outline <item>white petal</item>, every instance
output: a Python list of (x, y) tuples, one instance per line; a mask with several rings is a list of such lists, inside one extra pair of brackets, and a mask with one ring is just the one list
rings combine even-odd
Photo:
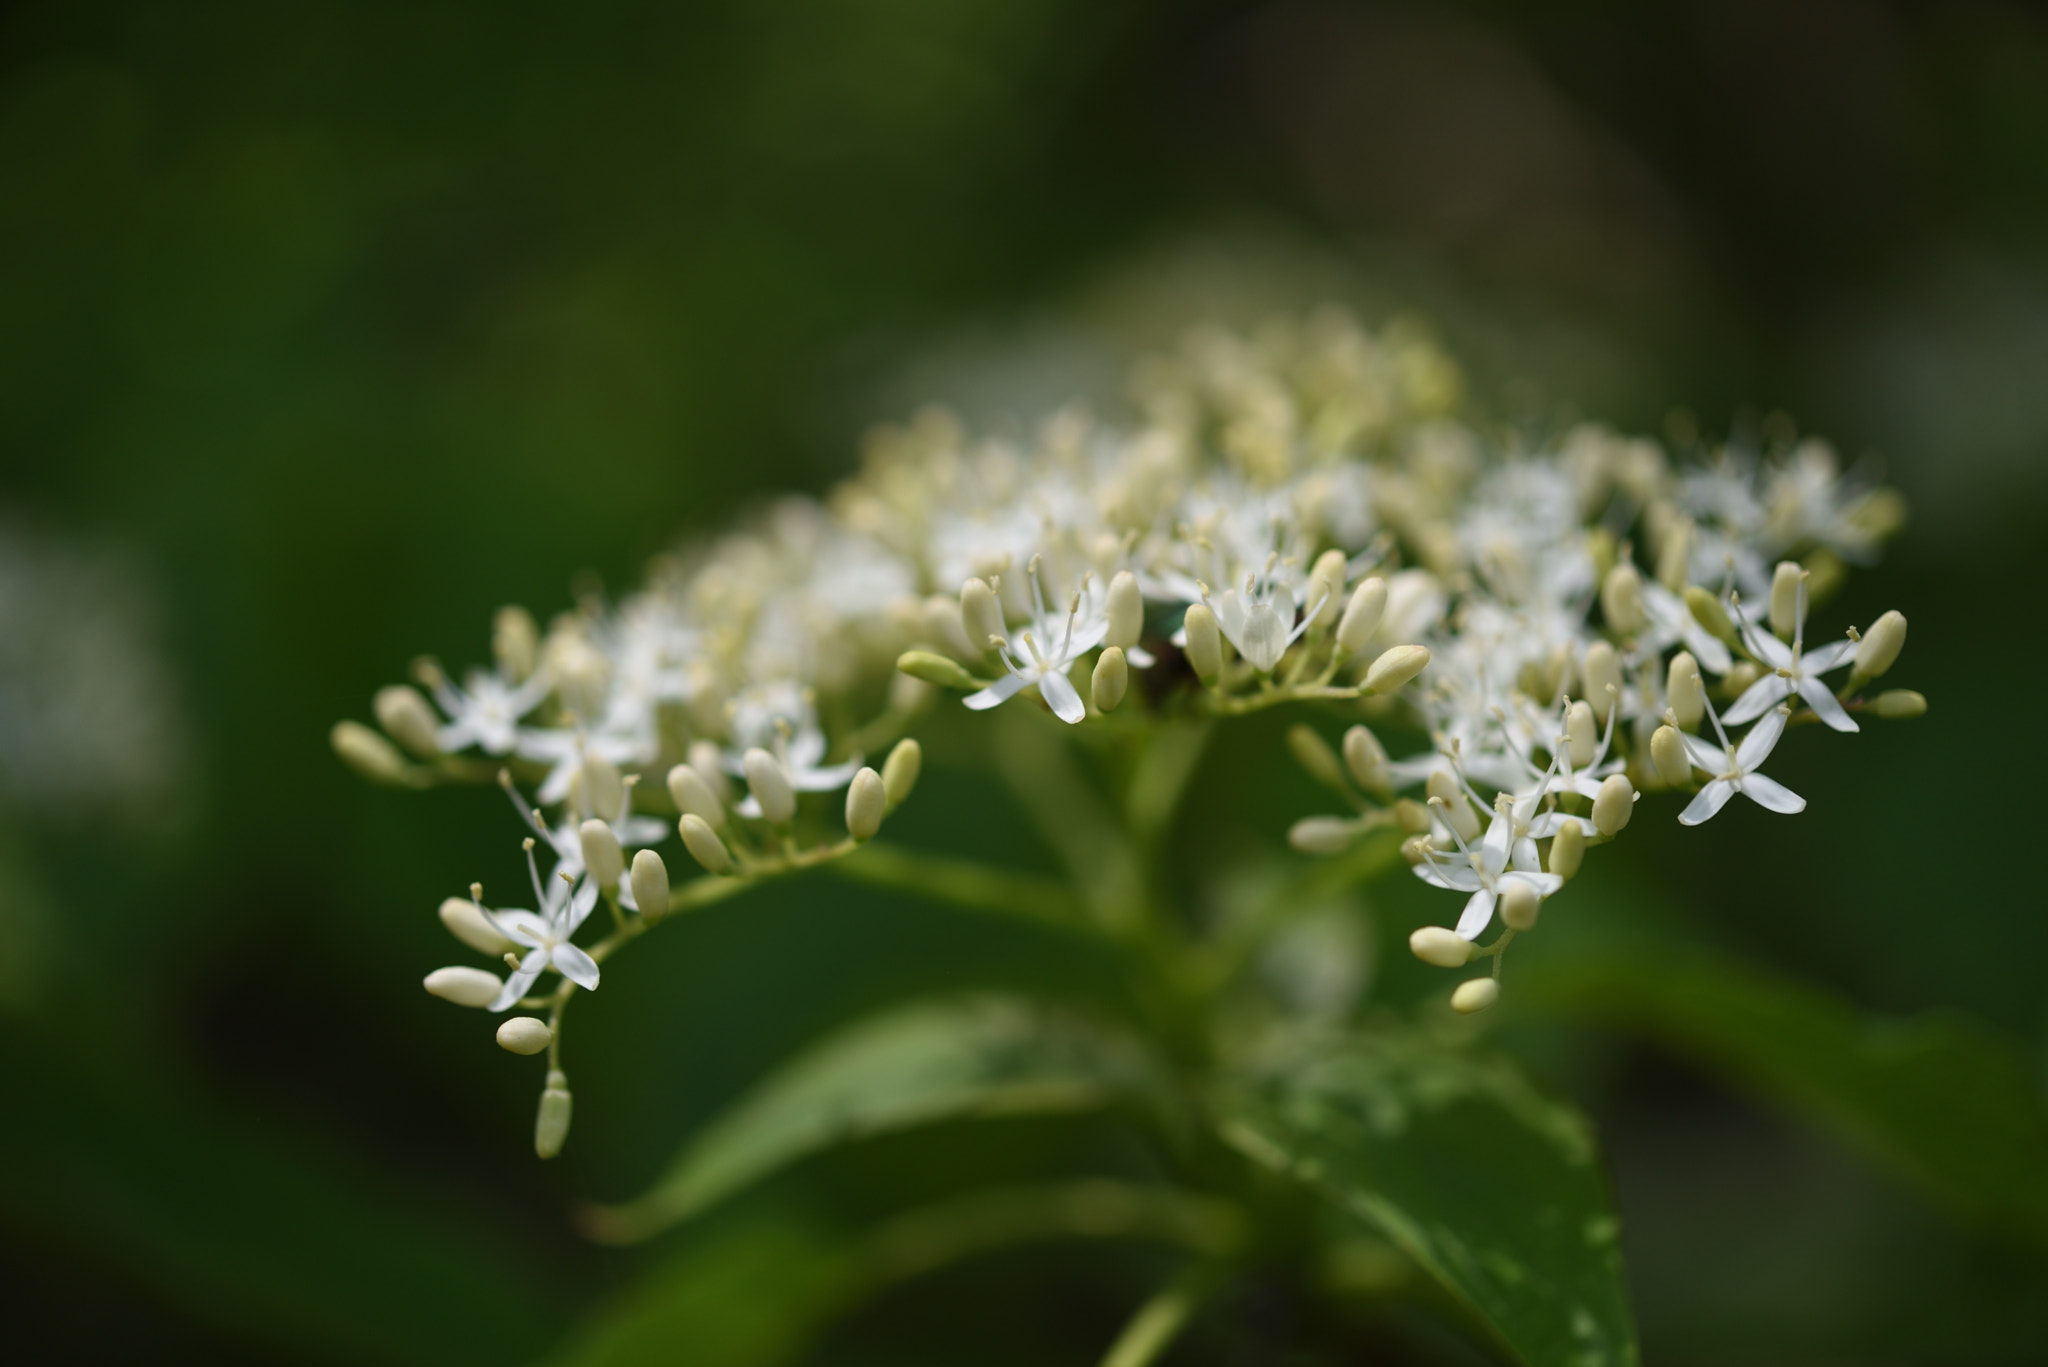
[(1470, 868), (1459, 864), (1426, 862), (1415, 867), (1415, 872), (1422, 880), (1445, 890), (1464, 892), (1471, 892), (1480, 888), (1480, 881)]
[(560, 942), (553, 948), (552, 959), (555, 968), (571, 981), (588, 990), (594, 990), (599, 984), (599, 966), (581, 948), (566, 942)]
[(1687, 649), (1694, 654), (1697, 663), (1705, 670), (1716, 675), (1725, 675), (1732, 667), (1732, 658), (1726, 645), (1718, 638), (1709, 633), (1691, 617), (1689, 609), (1683, 609), (1685, 616), (1682, 636)]
[(1072, 682), (1061, 672), (1055, 669), (1048, 669), (1038, 679), (1039, 692), (1055, 715), (1068, 724), (1077, 724), (1086, 718), (1086, 708)]
[(1723, 723), (1730, 725), (1739, 724), (1760, 716), (1786, 698), (1792, 690), (1791, 681), (1782, 676), (1771, 673), (1759, 679), (1748, 688), (1722, 716)]
[(1802, 653), (1801, 668), (1804, 673), (1811, 675), (1829, 672), (1847, 661), (1854, 655), (1858, 642), (1843, 639), (1807, 649)]
[(1531, 832), (1514, 842), (1511, 864), (1515, 870), (1529, 872), (1539, 871), (1541, 866), (1536, 843), (1537, 838), (1532, 828)]
[(1472, 893), (1454, 931), (1461, 939), (1474, 940), (1485, 930), (1492, 918), (1495, 902), (1495, 894), (1491, 889), (1482, 888)]
[(515, 909), (488, 913), (488, 917), (499, 931), (514, 942), (531, 948), (540, 945), (548, 937), (549, 928), (544, 918), (528, 910)]
[(1032, 681), (1020, 673), (1012, 672), (989, 686), (965, 697), (962, 703), (971, 710), (986, 710), (994, 707), (1013, 696)]
[(1532, 887), (1541, 898), (1553, 895), (1562, 888), (1564, 881), (1563, 876), (1541, 872), (1522, 872), (1518, 871), (1505, 875), (1501, 882), (1519, 881)]
[(585, 878), (578, 884), (568, 902), (560, 934), (564, 936), (573, 935), (588, 916), (598, 900), (599, 888), (593, 879)]
[(1788, 668), (1792, 662), (1791, 648), (1766, 629), (1751, 625), (1744, 634), (1751, 653), (1768, 669)]
[(1492, 876), (1499, 873), (1508, 866), (1512, 842), (1512, 819), (1497, 813), (1489, 823), (1481, 845), (1480, 856), (1487, 873)]
[(1797, 691), (1799, 695), (1829, 727), (1839, 732), (1857, 733), (1860, 728), (1834, 696), (1824, 680), (1813, 676), (1802, 679)]
[(1682, 739), (1689, 759), (1693, 765), (1711, 774), (1718, 774), (1726, 770), (1729, 764), (1729, 756), (1724, 748), (1693, 735), (1682, 734)]
[(810, 768), (791, 771), (787, 774), (792, 787), (797, 791), (818, 792), (834, 791), (848, 785), (864, 764), (864, 757), (858, 756), (840, 765)]
[(1261, 672), (1270, 672), (1284, 655), (1289, 643), (1289, 629), (1292, 623), (1293, 605), (1291, 597), (1282, 589), (1276, 592), (1276, 602), (1252, 607), (1247, 614), (1242, 630), (1230, 639), (1248, 662)]
[(762, 810), (757, 799), (751, 794), (735, 805), (734, 809), (737, 814), (747, 819), (758, 819), (763, 815)]
[(1783, 733), (1789, 720), (1789, 713), (1784, 709), (1775, 709), (1760, 719), (1740, 741), (1736, 749), (1736, 768), (1744, 773), (1759, 768), (1772, 751)]
[(496, 997), (491, 1001), (486, 1009), (495, 1012), (507, 1009), (524, 996), (532, 986), (547, 962), (547, 953), (536, 948), (528, 954), (519, 969), (512, 974)]
[(1733, 780), (1717, 779), (1707, 784), (1695, 797), (1680, 815), (1679, 820), (1682, 825), (1695, 826), (1702, 824), (1719, 812), (1733, 796), (1736, 790)]
[(1740, 790), (1753, 801), (1771, 811), (1786, 814), (1793, 814), (1804, 810), (1806, 801), (1776, 781), (1761, 774), (1749, 773), (1736, 782)]

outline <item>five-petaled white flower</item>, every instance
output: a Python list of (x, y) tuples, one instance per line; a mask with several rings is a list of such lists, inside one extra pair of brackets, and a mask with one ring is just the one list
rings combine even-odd
[(1737, 745), (1730, 743), (1710, 705), (1709, 714), (1723, 745), (1719, 748), (1693, 735), (1682, 738), (1692, 764), (1713, 776), (1678, 817), (1682, 825), (1699, 825), (1710, 819), (1739, 791), (1769, 810), (1790, 815), (1804, 810), (1805, 800), (1756, 770), (1770, 754), (1790, 720), (1790, 707), (1781, 705), (1757, 722)]
[(963, 699), (965, 706), (973, 710), (992, 709), (1029, 686), (1036, 686), (1052, 713), (1071, 725), (1086, 718), (1086, 707), (1068, 675), (1074, 661), (1102, 643), (1109, 630), (1106, 595), (1095, 591), (1087, 576), (1070, 599), (1065, 614), (1048, 613), (1040, 585), (1039, 562), (1035, 557), (1027, 573), (1033, 601), (1033, 618), (1015, 638), (1024, 648), (1021, 654), (1010, 640), (1002, 640), (997, 652), (1007, 671), (1003, 678)]
[(1752, 684), (1730, 708), (1724, 720), (1736, 725), (1760, 716), (1796, 693), (1828, 726), (1839, 732), (1857, 732), (1859, 728), (1820, 676), (1850, 661), (1858, 643), (1846, 638), (1808, 650), (1802, 648), (1807, 606), (1806, 583), (1802, 575), (1797, 591), (1793, 640), (1789, 647), (1755, 619), (1745, 620), (1741, 633), (1753, 656), (1771, 671)]
[(459, 687), (436, 670), (430, 686), (435, 701), (451, 720), (437, 732), (436, 740), (442, 750), (454, 753), (474, 744), (492, 755), (508, 754), (519, 741), (519, 721), (548, 695), (551, 687), (543, 671), (537, 671), (523, 683), (513, 684), (497, 672), (473, 671), (466, 678), (464, 687)]
[(525, 851), (539, 912), (522, 909), (485, 911), (486, 918), (503, 935), (528, 951), (487, 1009), (502, 1012), (520, 1000), (548, 967), (588, 991), (599, 985), (599, 965), (570, 939), (596, 905), (599, 891), (593, 879), (586, 878), (573, 882), (558, 877), (545, 886), (539, 877), (530, 841)]
[(1462, 939), (1475, 940), (1491, 921), (1497, 900), (1510, 883), (1525, 882), (1540, 899), (1552, 895), (1564, 885), (1562, 877), (1536, 869), (1535, 841), (1524, 832), (1519, 835), (1511, 801), (1501, 801), (1477, 849), (1470, 847), (1449, 823), (1444, 823), (1459, 847), (1459, 854), (1440, 859), (1426, 850), (1424, 862), (1416, 867), (1417, 875), (1437, 887), (1471, 894), (1454, 931)]

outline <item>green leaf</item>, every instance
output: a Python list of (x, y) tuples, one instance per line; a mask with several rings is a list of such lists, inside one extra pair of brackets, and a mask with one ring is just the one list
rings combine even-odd
[(1516, 1005), (1641, 1032), (1817, 1123), (1980, 1222), (2048, 1243), (2048, 1105), (2022, 1044), (1972, 1017), (1938, 1013), (1900, 1019), (1869, 1015), (1833, 995), (1759, 969), (1695, 950), (1548, 964), (1517, 987)]
[(1539, 1095), (1508, 1062), (1402, 1035), (1325, 1041), (1258, 1075), (1236, 1079), (1215, 1100), (1216, 1123), (1225, 1140), (1261, 1166), (1288, 1175), (1376, 1228), (1461, 1301), (1512, 1351), (1532, 1367), (1618, 1367), (1638, 1361), (1633, 1325), (1620, 1270), (1617, 1226), (1587, 1120), (1574, 1109)]
[(924, 1002), (856, 1022), (829, 1036), (770, 1076), (692, 1140), (648, 1191), (630, 1202), (589, 1211), (586, 1226), (595, 1237), (613, 1241), (639, 1240), (704, 1210), (787, 1165), (838, 1144), (951, 1119), (1095, 1109), (1141, 1090), (1143, 1068), (1129, 1043), (1065, 1016), (1013, 997), (980, 996)]

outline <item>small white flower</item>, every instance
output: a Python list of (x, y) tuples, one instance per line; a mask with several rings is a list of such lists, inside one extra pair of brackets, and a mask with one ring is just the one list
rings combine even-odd
[(1803, 633), (1807, 612), (1806, 581), (1802, 574), (1797, 588), (1794, 635), (1789, 647), (1754, 619), (1744, 619), (1741, 633), (1752, 654), (1771, 671), (1745, 690), (1722, 719), (1730, 724), (1741, 724), (1759, 716), (1796, 693), (1828, 726), (1839, 732), (1858, 732), (1859, 726), (1847, 713), (1821, 676), (1849, 662), (1857, 643), (1847, 638), (1808, 650), (1803, 648)]
[(1437, 887), (1471, 894), (1454, 932), (1464, 940), (1475, 940), (1492, 920), (1496, 903), (1505, 886), (1516, 881), (1527, 884), (1540, 899), (1551, 895), (1564, 885), (1562, 877), (1538, 870), (1534, 840), (1525, 834), (1518, 838), (1511, 802), (1497, 802), (1495, 815), (1476, 850), (1447, 825), (1460, 853), (1440, 858), (1429, 852), (1415, 871), (1419, 877)]
[(588, 877), (574, 883), (558, 878), (543, 886), (529, 845), (526, 854), (538, 910), (513, 909), (484, 912), (488, 920), (502, 935), (529, 950), (488, 1008), (492, 1011), (506, 1010), (526, 995), (541, 973), (551, 968), (586, 990), (595, 990), (599, 984), (599, 967), (588, 954), (570, 941), (596, 904), (599, 889)]
[(1722, 742), (1719, 748), (1694, 735), (1682, 737), (1692, 763), (1713, 776), (1678, 818), (1683, 825), (1699, 825), (1712, 818), (1739, 791), (1770, 811), (1791, 814), (1804, 810), (1805, 800), (1756, 770), (1768, 757), (1790, 720), (1790, 706), (1778, 706), (1752, 727), (1738, 745), (1729, 743), (1721, 722), (1709, 706), (1709, 715)]
[(1103, 642), (1108, 630), (1106, 593), (1094, 591), (1092, 578), (1084, 577), (1081, 587), (1070, 597), (1064, 617), (1048, 613), (1040, 585), (1040, 564), (1035, 559), (1027, 571), (1033, 610), (1030, 623), (1013, 639), (1024, 646), (1021, 652), (1007, 639), (997, 651), (1007, 671), (1003, 678), (962, 700), (970, 710), (989, 710), (1030, 686), (1036, 686), (1052, 713), (1071, 725), (1083, 721), (1087, 708), (1067, 674), (1076, 660)]
[[(859, 754), (841, 764), (825, 765), (828, 744), (808, 691), (794, 682), (786, 680), (749, 690), (732, 704), (729, 746), (723, 760), (728, 773), (745, 777), (745, 753), (759, 747), (772, 756), (792, 789), (798, 792), (830, 792), (845, 787), (865, 763)], [(741, 816), (758, 819), (762, 814), (758, 801), (750, 795), (734, 807)]]
[(458, 687), (437, 672), (430, 685), (435, 701), (451, 720), (438, 731), (436, 739), (441, 749), (452, 754), (474, 744), (489, 754), (502, 755), (512, 751), (519, 742), (519, 721), (547, 696), (551, 688), (543, 672), (537, 672), (522, 683), (514, 684), (498, 673), (478, 670), (467, 675), (465, 687)]

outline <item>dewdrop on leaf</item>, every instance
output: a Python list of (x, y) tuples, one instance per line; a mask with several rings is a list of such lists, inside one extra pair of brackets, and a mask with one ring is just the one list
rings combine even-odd
[(1460, 937), (1451, 929), (1438, 926), (1424, 926), (1412, 932), (1409, 938), (1409, 946), (1415, 957), (1434, 966), (1450, 968), (1460, 967), (1469, 962), (1475, 947), (1473, 943)]
[(1771, 631), (1780, 638), (1789, 639), (1794, 633), (1797, 626), (1799, 587), (1804, 573), (1799, 565), (1790, 561), (1781, 561), (1774, 569), (1769, 595), (1767, 616)]
[(1902, 614), (1893, 609), (1882, 614), (1863, 636), (1854, 654), (1854, 673), (1864, 678), (1878, 678), (1888, 671), (1900, 654), (1906, 639), (1907, 623)]
[(1342, 754), (1345, 767), (1354, 782), (1366, 791), (1381, 794), (1391, 791), (1391, 775), (1388, 755), (1372, 732), (1362, 724), (1355, 724), (1345, 732), (1342, 742)]
[(888, 756), (882, 770), (883, 787), (890, 808), (900, 806), (913, 792), (921, 771), (921, 745), (916, 739), (906, 738), (897, 743)]
[(1108, 623), (1105, 644), (1126, 651), (1138, 643), (1143, 629), (1143, 596), (1135, 576), (1128, 569), (1114, 574), (1109, 583), (1106, 608)]
[(1881, 692), (1874, 700), (1873, 707), (1879, 717), (1889, 720), (1900, 720), (1918, 718), (1927, 712), (1927, 699), (1921, 694), (1913, 690), (1898, 689)]
[(509, 1053), (530, 1056), (546, 1050), (553, 1039), (553, 1032), (546, 1023), (535, 1017), (523, 1016), (506, 1019), (497, 1027), (496, 1042)]
[(1305, 723), (1296, 723), (1287, 731), (1286, 742), (1291, 753), (1304, 770), (1318, 782), (1340, 793), (1348, 792), (1344, 768), (1337, 755), (1317, 731)]
[(1522, 878), (1502, 881), (1498, 904), (1500, 917), (1508, 927), (1518, 932), (1532, 930), (1538, 917), (1542, 900), (1534, 886)]
[(403, 757), (385, 737), (358, 722), (343, 720), (335, 724), (330, 733), (330, 742), (337, 756), (362, 776), (376, 782), (394, 786), (407, 786), (412, 780), (412, 773)]
[(695, 768), (687, 764), (679, 764), (672, 767), (667, 777), (667, 788), (680, 813), (696, 815), (714, 829), (722, 827), (726, 819), (726, 808)]
[(483, 970), (464, 966), (452, 966), (438, 969), (427, 975), (423, 985), (430, 994), (455, 1004), (479, 1009), (488, 1004), (497, 996), (503, 985), (502, 980), (496, 975)]
[(1551, 843), (1546, 870), (1568, 880), (1575, 876), (1581, 866), (1585, 848), (1585, 838), (1582, 826), (1574, 820), (1562, 826)]
[(535, 1133), (535, 1149), (537, 1157), (550, 1160), (560, 1152), (570, 1127), (573, 1103), (565, 1074), (559, 1070), (550, 1070), (537, 1110)]
[(1393, 647), (1380, 655), (1368, 669), (1364, 682), (1365, 691), (1375, 694), (1385, 694), (1395, 692), (1413, 679), (1428, 665), (1431, 657), (1428, 648), (1418, 645), (1403, 645)]
[(1690, 731), (1698, 725), (1705, 712), (1705, 687), (1697, 662), (1689, 652), (1681, 651), (1673, 657), (1668, 669), (1666, 689), (1668, 705), (1680, 729)]
[(514, 947), (514, 943), (497, 930), (473, 900), (451, 897), (441, 903), (437, 914), (444, 926), (459, 940), (482, 953), (495, 958)]
[(1006, 625), (1001, 606), (988, 582), (975, 576), (963, 582), (959, 599), (959, 618), (966, 640), (977, 654), (990, 649), (990, 639), (1005, 635)]
[(1619, 833), (1629, 823), (1636, 797), (1633, 787), (1625, 776), (1616, 773), (1602, 782), (1593, 802), (1592, 817), (1596, 829), (1603, 835), (1611, 837)]
[(879, 830), (888, 805), (887, 795), (881, 776), (872, 768), (864, 767), (857, 772), (849, 786), (846, 802), (846, 824), (850, 836), (857, 841), (865, 841), (872, 838)]
[(1659, 726), (1652, 735), (1650, 748), (1653, 764), (1658, 775), (1668, 787), (1682, 787), (1691, 779), (1691, 767), (1682, 736), (1676, 728), (1668, 724)]
[(1640, 631), (1647, 621), (1644, 605), (1641, 575), (1631, 563), (1622, 562), (1609, 571), (1601, 585), (1600, 598), (1602, 611), (1610, 628), (1625, 637), (1632, 637)]
[(679, 833), (688, 852), (707, 872), (717, 875), (727, 874), (733, 867), (732, 857), (717, 833), (701, 818), (691, 814), (684, 814), (678, 823)]
[(642, 849), (635, 854), (630, 871), (630, 885), (637, 911), (644, 916), (659, 916), (667, 912), (670, 893), (670, 878), (664, 862), (656, 852), (650, 849)]
[(412, 686), (400, 684), (380, 688), (373, 699), (373, 712), (386, 733), (418, 757), (430, 760), (442, 753), (438, 740), (439, 723), (426, 699)]
[(1565, 737), (1567, 752), (1573, 767), (1578, 770), (1591, 764), (1598, 752), (1599, 734), (1591, 707), (1583, 699), (1572, 703), (1565, 713)]
[(1461, 1014), (1474, 1014), (1485, 1010), (1497, 1003), (1500, 993), (1498, 982), (1489, 977), (1468, 980), (1457, 987), (1451, 995), (1450, 1002), (1453, 1009)]
[(1212, 611), (1205, 603), (1195, 603), (1187, 609), (1184, 620), (1185, 654), (1198, 679), (1205, 685), (1213, 684), (1221, 674), (1223, 660), (1220, 628)]
[(1358, 835), (1360, 826), (1353, 820), (1331, 816), (1314, 816), (1300, 819), (1290, 828), (1288, 839), (1290, 846), (1301, 853), (1316, 855), (1334, 855), (1346, 848)]
[(1128, 668), (1125, 653), (1121, 648), (1113, 645), (1103, 649), (1093, 669), (1091, 677), (1091, 698), (1098, 711), (1106, 713), (1113, 711), (1122, 700), (1128, 685)]
[(742, 766), (752, 794), (758, 804), (765, 819), (779, 825), (791, 820), (796, 810), (795, 794), (784, 771), (769, 752), (759, 747), (752, 747), (743, 755)]
[(1355, 655), (1362, 650), (1378, 626), (1386, 610), (1388, 599), (1387, 585), (1382, 578), (1375, 576), (1362, 581), (1353, 591), (1340, 619), (1336, 633), (1338, 646), (1348, 655)]
[(606, 822), (595, 819), (583, 821), (578, 830), (578, 837), (586, 869), (600, 886), (609, 888), (617, 884), (624, 870), (623, 851), (614, 832)]

